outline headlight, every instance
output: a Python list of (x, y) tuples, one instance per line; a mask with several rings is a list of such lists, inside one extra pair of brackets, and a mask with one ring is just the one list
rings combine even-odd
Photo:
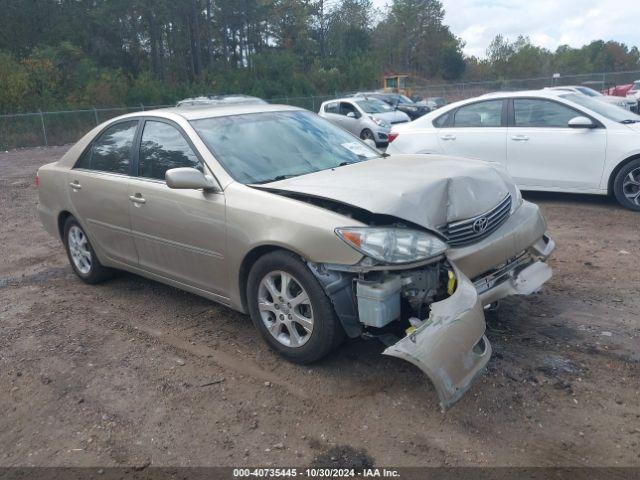
[(436, 237), (430, 234), (420, 231), (400, 228), (374, 227), (370, 228), (364, 227), (346, 227), (335, 229), (336, 234), (349, 245), (365, 255), (382, 262), (396, 264), (415, 262), (442, 255), (447, 249), (447, 245)]
[(524, 200), (523, 199), (521, 191), (516, 185), (515, 188), (515, 198), (513, 198), (512, 207), (512, 213), (516, 210), (522, 205)]
[(371, 120), (379, 126), (385, 128), (390, 126), (388, 123), (383, 120), (376, 117), (370, 116)]

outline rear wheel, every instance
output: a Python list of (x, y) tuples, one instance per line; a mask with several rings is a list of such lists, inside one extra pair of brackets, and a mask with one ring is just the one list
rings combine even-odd
[(64, 231), (63, 240), (69, 260), (74, 271), (83, 281), (89, 284), (94, 284), (99, 283), (111, 277), (114, 272), (110, 269), (103, 266), (99, 261), (82, 226), (73, 217), (69, 217), (64, 224)]
[(276, 251), (263, 256), (254, 264), (249, 275), (247, 287), (247, 297), (249, 309), (253, 323), (271, 347), (286, 358), (297, 363), (311, 363), (325, 356), (339, 344), (344, 337), (344, 332), (334, 312), (332, 304), (317, 280), (305, 264), (293, 254), (285, 251)]
[(614, 181), (614, 193), (619, 203), (623, 206), (631, 210), (640, 211), (640, 158), (630, 162), (619, 171)]

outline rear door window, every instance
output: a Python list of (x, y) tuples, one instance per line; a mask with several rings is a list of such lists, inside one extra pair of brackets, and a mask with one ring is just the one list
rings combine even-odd
[(141, 139), (138, 171), (140, 177), (164, 180), (166, 171), (173, 168), (188, 167), (195, 168), (204, 173), (202, 164), (180, 131), (171, 125), (163, 122), (148, 120), (145, 124)]
[(503, 100), (494, 100), (489, 101), (480, 102), (458, 108), (454, 116), (453, 127), (464, 128), (500, 127), (502, 123)]
[(91, 147), (81, 157), (75, 167), (120, 174), (129, 175), (130, 169), (132, 149), (135, 135), (138, 124), (138, 120), (132, 120), (130, 121), (120, 122), (107, 128), (93, 143)]

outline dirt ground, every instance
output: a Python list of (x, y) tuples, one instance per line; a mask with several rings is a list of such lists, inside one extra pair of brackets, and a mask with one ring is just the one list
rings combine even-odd
[(33, 184), (37, 166), (60, 158), (66, 147), (0, 153), (0, 443), (0, 466), (35, 465), (112, 466), (116, 465), (229, 466), (382, 465), (405, 466), (640, 466), (640, 214), (621, 209), (611, 199), (564, 195), (526, 195), (541, 206), (558, 247), (551, 261), (555, 276), (538, 295), (506, 300), (499, 311), (488, 313), (488, 335), (495, 352), (486, 373), (457, 405), (445, 413), (438, 409), (435, 391), (418, 369), (399, 360), (379, 355), (383, 347), (374, 341), (350, 341), (322, 363), (305, 367), (292, 365), (267, 349), (248, 318), (207, 300), (127, 273), (99, 286), (86, 286), (73, 275), (60, 242), (45, 233), (36, 214), (37, 191)]

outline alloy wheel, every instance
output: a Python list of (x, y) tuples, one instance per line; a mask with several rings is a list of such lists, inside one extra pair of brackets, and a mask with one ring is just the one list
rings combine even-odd
[(364, 130), (362, 133), (362, 139), (365, 140), (375, 140), (372, 132), (368, 130)]
[(640, 206), (640, 167), (630, 171), (623, 181), (622, 187), (622, 191), (624, 195), (631, 203), (635, 205)]
[(299, 281), (292, 275), (283, 271), (271, 271), (260, 282), (258, 290), (258, 308), (262, 321), (271, 335), (281, 344), (293, 348), (299, 348), (309, 340), (314, 328), (314, 318), (312, 305), (308, 294)]
[(80, 227), (73, 225), (68, 232), (68, 241), (69, 251), (73, 262), (78, 271), (85, 275), (90, 272), (92, 265), (92, 256), (89, 247), (88, 239), (86, 235)]

